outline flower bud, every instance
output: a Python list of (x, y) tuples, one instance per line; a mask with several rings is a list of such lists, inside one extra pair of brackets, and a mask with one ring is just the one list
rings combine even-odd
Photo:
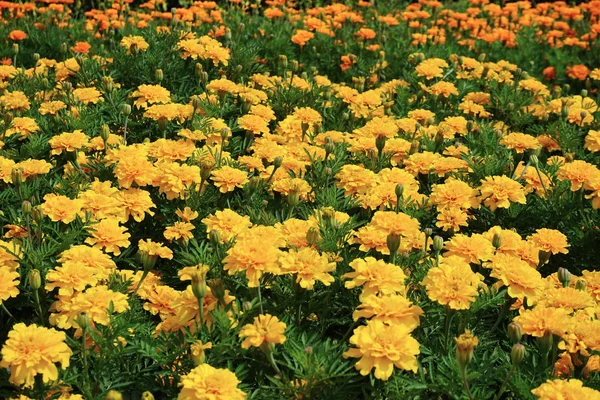
[(400, 199), (403, 197), (404, 189), (404, 185), (400, 184), (397, 184), (395, 187), (395, 193), (397, 198)]
[(583, 97), (584, 98), (588, 96), (588, 90), (586, 89), (582, 89), (581, 92), (581, 97)]
[(202, 71), (200, 75), (200, 81), (205, 84), (208, 82), (209, 78), (208, 73), (206, 71)]
[(28, 279), (29, 283), (29, 287), (30, 286), (32, 290), (38, 290), (42, 285), (41, 274), (39, 270), (37, 269), (32, 269), (29, 273)]
[(15, 55), (19, 54), (19, 44), (17, 43), (14, 43), (12, 46), (14, 56)]
[(575, 286), (575, 289), (579, 291), (586, 291), (587, 282), (583, 279), (578, 279)]
[(294, 207), (300, 203), (300, 195), (298, 191), (296, 190), (291, 190), (288, 192), (287, 199), (286, 197), (287, 202), (290, 207)]
[(393, 233), (391, 233), (387, 235), (386, 241), (387, 247), (390, 252), (391, 256), (392, 255), (396, 254), (400, 246), (401, 240), (401, 239), (400, 235)]
[(553, 345), (553, 333), (548, 330), (547, 329), (542, 337), (537, 337), (537, 343), (538, 347), (542, 353), (548, 353), (552, 347)]
[(155, 79), (160, 83), (164, 79), (164, 75), (163, 70), (159, 68), (155, 70)]
[(426, 236), (427, 237), (428, 237), (432, 236), (433, 232), (433, 229), (431, 228), (425, 228), (423, 231)]
[(439, 252), (443, 249), (444, 245), (444, 241), (442, 237), (440, 236), (435, 236), (433, 239), (433, 248), (435, 252)]
[(105, 400), (123, 400), (123, 397), (121, 393), (115, 390), (110, 390), (107, 394), (105, 398)]
[(547, 263), (552, 253), (544, 251), (545, 250), (539, 250), (538, 257), (539, 255), (539, 262), (538, 267), (540, 267)]
[(143, 392), (141, 396), (141, 400), (155, 400), (155, 398), (151, 392), (147, 391), (145, 392)]
[(411, 155), (417, 153), (419, 146), (419, 142), (415, 141), (413, 141), (409, 150), (409, 154)]
[(329, 222), (333, 221), (333, 220), (335, 217), (335, 209), (332, 207), (323, 207), (321, 210), (321, 216), (324, 221)]
[(242, 309), (246, 312), (248, 312), (252, 310), (252, 304), (248, 301), (247, 301), (242, 304)]
[(191, 272), (192, 284), (191, 283), (192, 291), (195, 297), (201, 300), (205, 297), (207, 289), (205, 272), (198, 270)]
[(19, 187), (23, 182), (23, 169), (19, 168), (13, 168), (11, 172), (11, 180), (13, 184), (17, 187)]
[(486, 53), (481, 53), (478, 58), (478, 61), (481, 63), (485, 62), (486, 57)]
[(101, 128), (100, 135), (100, 136), (105, 143), (106, 143), (110, 136), (110, 129), (107, 124), (103, 124)]
[(32, 203), (26, 200), (22, 202), (22, 213), (24, 216), (28, 216), (31, 214), (32, 210)]
[(474, 336), (468, 330), (455, 339), (457, 347), (456, 348), (456, 358), (461, 369), (464, 370), (471, 360), (472, 359), (474, 347), (478, 345), (478, 338)]
[(532, 154), (529, 159), (531, 165), (534, 165), (532, 166), (537, 167), (539, 163), (538, 155)]
[(284, 159), (280, 156), (276, 157), (275, 157), (273, 161), (274, 170), (273, 172), (280, 167), (281, 167), (283, 160)]
[(309, 246), (314, 246), (317, 242), (319, 238), (319, 231), (316, 227), (312, 226), (307, 230), (306, 237), (306, 239), (308, 243)]
[(511, 352), (511, 356), (512, 366), (516, 366), (520, 364), (524, 358), (525, 354), (525, 346), (519, 343), (517, 343), (513, 345)]
[(324, 148), (327, 156), (335, 151), (335, 145), (333, 141), (329, 141), (331, 142), (327, 142), (324, 144)]
[(203, 161), (201, 164), (200, 172), (200, 176), (203, 181), (204, 181), (209, 178), (211, 172), (214, 166), (213, 162), (207, 161)]
[(68, 93), (69, 92), (73, 89), (73, 87), (72, 83), (68, 81), (63, 81), (65, 82), (62, 82), (61, 86), (63, 90), (64, 91)]
[(126, 117), (130, 115), (132, 111), (131, 105), (127, 104), (123, 104), (121, 107), (121, 113)]
[(5, 125), (5, 129), (8, 128), (11, 124), (14, 118), (14, 114), (11, 112), (6, 112), (4, 115), (3, 120)]
[(215, 278), (210, 280), (207, 282), (208, 287), (210, 287), (212, 295), (224, 306), (225, 304), (225, 289), (222, 280), (219, 278)]
[(63, 55), (67, 53), (67, 45), (66, 43), (62, 43), (60, 46), (60, 50), (59, 48), (61, 54), (63, 54)]
[(141, 263), (143, 267), (144, 271), (149, 271), (153, 269), (157, 261), (158, 257), (157, 255), (150, 255), (148, 252), (144, 251), (139, 251), (138, 254)]
[(214, 229), (209, 232), (209, 240), (212, 245), (216, 247), (217, 246), (220, 244), (221, 240), (220, 233), (216, 230)]
[(41, 58), (40, 54), (36, 52), (32, 56), (33, 60), (37, 65), (37, 63), (40, 59)]
[(560, 267), (558, 270), (558, 279), (562, 284), (564, 288), (569, 286), (570, 282), (572, 278), (572, 274), (566, 268)]
[(257, 176), (254, 176), (250, 178), (248, 183), (248, 187), (251, 192), (256, 192), (260, 187), (262, 180), (261, 178)]
[(492, 244), (495, 249), (499, 249), (502, 245), (502, 238), (500, 234), (496, 233), (495, 233), (492, 240)]
[(290, 63), (290, 68), (292, 72), (294, 72), (298, 71), (299, 65), (298, 61), (296, 60), (292, 60)]
[(90, 328), (90, 319), (88, 313), (84, 311), (82, 311), (77, 314), (76, 321), (75, 321), (79, 326), (84, 331)]
[(327, 176), (331, 176), (333, 175), (333, 171), (332, 168), (328, 167), (327, 166), (324, 170), (324, 171), (326, 175)]
[(373, 161), (377, 161), (378, 158), (376, 150), (373, 148), (371, 148), (367, 150), (367, 154), (368, 158), (372, 160)]
[(164, 117), (160, 117), (157, 122), (160, 132), (165, 132), (166, 129), (168, 125), (168, 119)]
[(33, 221), (37, 223), (39, 225), (43, 219), (44, 217), (44, 215), (41, 209), (41, 207), (42, 206), (38, 205), (32, 208), (32, 217)]
[(383, 150), (385, 147), (387, 138), (383, 135), (378, 135), (376, 139), (376, 147), (379, 153), (383, 152)]
[(508, 335), (510, 339), (513, 344), (519, 343), (522, 337), (522, 330), (521, 325), (515, 322), (511, 322), (508, 326)]

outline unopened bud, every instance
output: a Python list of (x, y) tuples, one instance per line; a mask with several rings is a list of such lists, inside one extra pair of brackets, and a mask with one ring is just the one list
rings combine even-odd
[(439, 252), (443, 249), (444, 245), (444, 241), (442, 237), (440, 236), (435, 236), (433, 240), (433, 249), (435, 252)]
[(131, 105), (127, 104), (123, 104), (121, 107), (121, 113), (126, 117), (130, 115), (132, 111)]
[(492, 244), (495, 249), (499, 249), (502, 245), (502, 238), (500, 234), (496, 233), (495, 233), (492, 240)]
[(579, 291), (586, 291), (587, 284), (585, 280), (580, 278), (580, 279), (577, 280), (575, 285), (575, 289)]
[(588, 90), (586, 89), (582, 89), (581, 92), (581, 97), (583, 97), (584, 98), (588, 96)]
[(248, 301), (247, 301), (242, 304), (242, 309), (247, 312), (252, 310), (252, 304)]
[(530, 164), (534, 166), (535, 167), (537, 167), (539, 163), (539, 161), (538, 157), (534, 154), (533, 153), (530, 157)]
[(44, 215), (41, 209), (41, 206), (38, 205), (32, 208), (32, 217), (33, 221), (37, 223), (39, 225), (43, 219), (44, 217)]
[(37, 63), (40, 59), (41, 57), (39, 53), (34, 53), (32, 56), (34, 62)]
[(84, 311), (80, 311), (82, 312), (79, 312), (76, 318), (76, 321), (80, 328), (85, 331), (90, 328), (90, 319), (88, 313)]
[(433, 233), (433, 229), (431, 228), (425, 228), (423, 231), (426, 236), (426, 237), (430, 237)]
[(207, 289), (205, 273), (201, 271), (197, 270), (191, 273), (192, 282), (191, 287), (192, 285), (192, 291), (195, 297), (199, 299), (203, 299), (205, 297)]
[(290, 63), (290, 68), (292, 72), (296, 72), (298, 70), (299, 66), (299, 64), (297, 60), (292, 60)]
[(525, 348), (522, 344), (518, 343), (513, 345), (511, 352), (511, 357), (512, 365), (515, 366), (519, 365), (523, 360), (525, 355)]
[(32, 269), (29, 273), (28, 279), (29, 283), (29, 285), (33, 291), (38, 290), (42, 285), (41, 275), (39, 270), (37, 269)]
[(163, 70), (159, 68), (155, 70), (155, 79), (160, 83), (164, 79), (164, 75)]
[(557, 274), (558, 276), (558, 280), (562, 283), (563, 287), (564, 288), (568, 287), (572, 278), (572, 274), (566, 268), (560, 267)]
[(306, 239), (309, 246), (313, 246), (317, 243), (319, 236), (319, 231), (316, 227), (312, 226), (307, 230), (306, 237)]
[(67, 51), (68, 48), (66, 43), (62, 43), (60, 46), (60, 53), (64, 55), (65, 53), (66, 55)]
[(204, 180), (208, 179), (214, 166), (214, 164), (210, 162), (203, 162), (201, 163), (200, 174), (201, 180), (206, 181)]
[(397, 199), (401, 199), (403, 196), (403, 195), (405, 188), (403, 184), (397, 184), (395, 187), (395, 194), (397, 198)]
[(543, 250), (539, 250), (538, 256), (539, 258), (539, 262), (538, 266), (541, 266), (547, 263), (552, 253)]
[(32, 210), (32, 203), (26, 200), (22, 202), (22, 212), (24, 216), (27, 216), (31, 214)]
[(11, 172), (11, 180), (13, 184), (17, 187), (19, 187), (23, 182), (23, 169), (19, 168), (13, 168)]
[(544, 354), (549, 352), (553, 345), (553, 333), (548, 330), (547, 329), (542, 337), (537, 337), (537, 344), (541, 352)]
[(214, 229), (209, 232), (209, 240), (212, 245), (215, 246), (219, 245), (221, 241), (221, 237), (219, 232), (216, 230)]
[(325, 150), (327, 156), (335, 151), (335, 145), (333, 141), (329, 141), (331, 142), (327, 142), (324, 144), (324, 148)]
[(215, 278), (208, 281), (208, 287), (210, 287), (212, 295), (213, 295), (223, 306), (225, 302), (224, 297), (225, 299), (225, 288), (221, 279), (219, 278)]
[(280, 167), (281, 167), (283, 160), (284, 159), (280, 156), (276, 157), (275, 157), (273, 161), (274, 171)]
[(519, 343), (522, 337), (522, 330), (521, 325), (515, 322), (511, 322), (508, 326), (508, 335), (510, 339), (513, 344)]
[(14, 43), (12, 46), (13, 52), (13, 54), (17, 55), (19, 52), (19, 45), (18, 43)]
[(378, 135), (375, 142), (376, 146), (377, 149), (380, 154), (382, 153), (384, 148), (385, 148), (387, 138), (383, 135)]
[(105, 143), (106, 143), (110, 136), (110, 129), (107, 124), (103, 124), (101, 128), (100, 136)]
[(386, 242), (388, 249), (389, 250), (391, 255), (392, 255), (396, 254), (400, 246), (401, 239), (400, 235), (393, 233), (391, 233), (387, 235)]
[(68, 93), (73, 89), (73, 87), (72, 83), (68, 81), (63, 81), (65, 82), (62, 82), (61, 86), (63, 90), (64, 91)]
[(169, 122), (167, 118), (163, 117), (160, 117), (157, 122), (160, 132), (165, 132), (165, 131), (167, 128)]

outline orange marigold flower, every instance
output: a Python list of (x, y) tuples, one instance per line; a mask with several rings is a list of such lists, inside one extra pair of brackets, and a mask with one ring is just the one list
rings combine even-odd
[(287, 274), (296, 274), (296, 281), (303, 289), (312, 290), (316, 281), (322, 282), (326, 287), (336, 280), (330, 273), (336, 270), (336, 262), (330, 262), (328, 257), (309, 247), (305, 247), (299, 250), (291, 250), (288, 252), (283, 252), (279, 259), (281, 269), (280, 273)]
[(129, 96), (135, 98), (134, 107), (147, 109), (149, 105), (156, 104), (162, 104), (171, 103), (171, 93), (165, 88), (159, 85), (150, 85), (144, 84), (137, 87), (137, 89)]
[(594, 165), (582, 160), (575, 160), (560, 166), (557, 173), (557, 178), (564, 181), (567, 180), (571, 182), (571, 191), (575, 192), (579, 190), (583, 185), (588, 183), (600, 176), (600, 170)]
[(86, 42), (76, 42), (76, 44), (70, 48), (73, 52), (78, 53), (87, 54), (91, 48), (90, 44)]
[(138, 247), (139, 251), (143, 252), (150, 256), (156, 256), (165, 259), (169, 259), (169, 260), (173, 258), (173, 253), (171, 249), (165, 247), (160, 243), (154, 242), (149, 239), (145, 240), (140, 240), (138, 243)]
[(77, 150), (81, 150), (86, 148), (89, 144), (89, 138), (82, 130), (76, 130), (72, 132), (64, 132), (58, 135), (51, 138), (48, 142), (52, 149), (50, 153), (52, 155), (60, 155), (64, 151), (69, 152), (73, 152)]
[(60, 221), (67, 224), (75, 220), (78, 215), (82, 216), (81, 210), (83, 206), (83, 201), (79, 199), (72, 200), (65, 196), (49, 193), (44, 196), (44, 201), (41, 206), (41, 211), (53, 221), (56, 222)]
[(181, 240), (185, 242), (194, 237), (191, 231), (195, 228), (194, 225), (188, 222), (175, 222), (173, 226), (168, 226), (165, 230), (163, 234), (166, 239), (170, 241), (177, 240)]
[(567, 241), (567, 237), (559, 231), (554, 229), (540, 228), (533, 234), (527, 237), (527, 240), (533, 242), (541, 250), (549, 253), (556, 254), (560, 253), (567, 254), (569, 245)]
[(19, 280), (20, 274), (9, 267), (5, 265), (0, 265), (0, 304), (8, 299), (8, 298), (15, 297), (19, 294), (19, 289), (16, 287), (20, 284)]
[(226, 243), (230, 241), (239, 234), (247, 230), (252, 224), (249, 217), (240, 215), (230, 209), (225, 209), (223, 210), (216, 211), (214, 215), (210, 215), (202, 220), (201, 222), (206, 225), (207, 235), (213, 230), (219, 233), (221, 243)]
[(215, 368), (207, 364), (200, 364), (187, 374), (182, 376), (180, 385), (181, 389), (177, 398), (179, 400), (209, 399), (214, 400), (244, 400), (247, 396), (243, 391), (237, 388), (240, 383), (235, 374), (227, 369), (223, 369)]
[(523, 334), (535, 337), (543, 337), (546, 332), (550, 332), (561, 337), (568, 329), (571, 324), (572, 318), (570, 315), (571, 311), (559, 308), (546, 307), (542, 305), (537, 305), (532, 309), (520, 309), (520, 315), (514, 318), (514, 321), (518, 323), (521, 327)]
[(514, 150), (518, 153), (522, 153), (527, 150), (539, 148), (538, 140), (533, 136), (526, 134), (518, 132), (514, 132), (504, 136), (499, 143), (509, 148)]
[(576, 64), (578, 65), (574, 65), (567, 68), (566, 75), (571, 78), (583, 81), (587, 78), (590, 72), (589, 68), (586, 66), (582, 64)]
[(494, 253), (494, 248), (491, 242), (482, 235), (480, 234), (474, 234), (470, 236), (467, 236), (463, 234), (455, 234), (445, 246), (445, 250), (444, 257), (448, 257), (454, 255), (463, 258), (467, 263), (478, 264), (482, 261), (486, 261), (491, 259)]
[(548, 380), (544, 383), (531, 391), (539, 400), (552, 400), (573, 399), (600, 400), (600, 392), (587, 387), (583, 387), (583, 382), (576, 379), (563, 380), (558, 379), (556, 380)]
[(314, 37), (314, 33), (313, 33), (309, 31), (298, 29), (300, 30), (296, 30), (295, 34), (291, 37), (291, 41), (301, 46), (301, 47), (305, 45), (308, 41)]
[(122, 38), (120, 45), (121, 46), (127, 49), (127, 54), (131, 54), (134, 48), (140, 51), (145, 51), (148, 49), (149, 45), (142, 36), (137, 36), (131, 35)]
[(8, 38), (15, 41), (20, 41), (26, 39), (28, 36), (24, 31), (20, 30), (13, 30), (8, 34)]
[(238, 272), (244, 272), (248, 280), (248, 287), (259, 287), (261, 277), (265, 273), (279, 273), (280, 269), (278, 261), (281, 251), (273, 245), (266, 244), (263, 238), (254, 236), (247, 236), (239, 240), (227, 251), (227, 255), (223, 260), (223, 269), (232, 275)]

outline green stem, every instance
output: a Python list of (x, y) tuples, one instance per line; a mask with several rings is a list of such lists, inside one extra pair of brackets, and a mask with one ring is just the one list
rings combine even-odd
[(204, 298), (197, 298), (199, 310), (199, 316), (200, 324), (199, 331), (201, 331), (201, 330), (204, 325), (203, 306), (203, 302)]
[(516, 368), (516, 365), (513, 364), (511, 368), (505, 378), (497, 394), (494, 398), (494, 400), (499, 400), (505, 389), (508, 382), (510, 378), (514, 372)]
[(44, 320), (43, 311), (41, 305), (39, 294), (37, 289), (33, 291), (35, 300), (39, 315), (41, 324), (43, 327), (45, 324)]
[(505, 317), (509, 310), (514, 300), (507, 295), (506, 301), (505, 302), (498, 317), (498, 318), (493, 326), (490, 330), (489, 332), (493, 332), (498, 326), (503, 318)]
[(2, 309), (10, 318), (15, 319), (14, 317), (8, 310), (4, 304), (5, 303), (0, 303), (0, 308), (2, 308)]
[(281, 375), (281, 371), (278, 366), (274, 358), (273, 353), (274, 352), (269, 352), (268, 357), (270, 363), (274, 370), (280, 375)]
[(466, 374), (466, 366), (465, 368), (461, 368), (461, 373), (464, 387), (468, 396), (469, 400), (473, 400), (473, 396), (471, 393), (468, 382)]
[(133, 296), (135, 295), (141, 286), (143, 282), (147, 276), (149, 272), (145, 270), (137, 286), (133, 292), (132, 295)]
[(262, 314), (264, 314), (264, 311), (262, 301), (261, 288), (261, 284), (259, 280), (258, 291), (258, 297), (260, 308), (261, 315)]

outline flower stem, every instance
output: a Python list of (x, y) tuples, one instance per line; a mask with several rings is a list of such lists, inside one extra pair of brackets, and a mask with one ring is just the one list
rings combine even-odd
[(516, 365), (513, 364), (511, 368), (507, 374), (497, 394), (494, 398), (494, 400), (499, 400), (504, 391), (509, 380), (516, 368)]
[(259, 280), (258, 291), (258, 299), (260, 307), (260, 310), (261, 314), (264, 314), (263, 304), (262, 303), (261, 286), (260, 282)]
[(45, 324), (43, 315), (43, 311), (41, 305), (39, 294), (37, 289), (35, 290), (33, 290), (36, 304), (38, 311), (41, 324), (43, 327)]
[(466, 366), (465, 368), (461, 368), (461, 373), (464, 387), (468, 396), (469, 400), (473, 400), (473, 396), (471, 393), (468, 382), (466, 374)]
[(0, 306), (5, 313), (11, 318), (14, 319), (14, 317), (8, 310), (4, 304), (5, 303), (0, 303)]

